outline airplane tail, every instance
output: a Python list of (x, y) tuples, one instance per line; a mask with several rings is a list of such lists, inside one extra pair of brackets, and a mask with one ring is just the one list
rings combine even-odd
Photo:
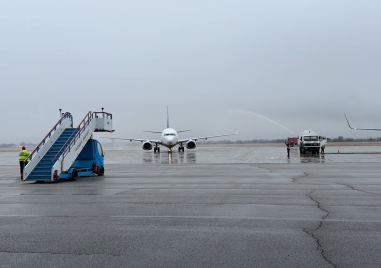
[(355, 129), (351, 127), (347, 118), (345, 114), (346, 113), (344, 113), (346, 120), (350, 129)]

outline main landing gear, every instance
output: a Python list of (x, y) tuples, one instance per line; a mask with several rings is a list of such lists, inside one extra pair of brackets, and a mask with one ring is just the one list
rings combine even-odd
[(159, 154), (160, 152), (160, 147), (154, 147), (154, 153), (158, 152)]
[(179, 152), (182, 152), (180, 151), (184, 152), (184, 148), (183, 143), (180, 143), (178, 149)]

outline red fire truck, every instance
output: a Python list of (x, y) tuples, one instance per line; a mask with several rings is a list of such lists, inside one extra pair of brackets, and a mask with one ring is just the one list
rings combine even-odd
[(292, 148), (294, 145), (298, 145), (298, 137), (288, 137), (287, 143), (289, 143)]

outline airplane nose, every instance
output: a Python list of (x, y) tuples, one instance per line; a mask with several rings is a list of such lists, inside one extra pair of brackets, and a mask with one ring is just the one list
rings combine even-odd
[(168, 144), (172, 145), (174, 142), (174, 137), (168, 137), (167, 140), (168, 140)]

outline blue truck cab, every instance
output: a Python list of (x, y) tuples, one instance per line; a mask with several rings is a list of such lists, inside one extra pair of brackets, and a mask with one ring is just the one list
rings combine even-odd
[(59, 175), (59, 179), (64, 179), (75, 180), (79, 177), (88, 175), (95, 174), (99, 176), (104, 176), (104, 152), (101, 145), (97, 140), (93, 139), (89, 139), (85, 146), (76, 159), (73, 163), (71, 167), (67, 172), (63, 172)]

